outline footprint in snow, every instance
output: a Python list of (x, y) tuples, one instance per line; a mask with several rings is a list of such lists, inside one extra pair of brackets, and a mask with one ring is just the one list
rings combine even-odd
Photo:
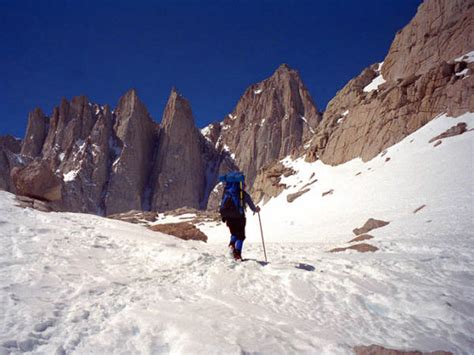
[(50, 327), (51, 327), (54, 325), (54, 321), (52, 320), (49, 320), (42, 322), (35, 325), (34, 327), (34, 331), (37, 332), (43, 332)]

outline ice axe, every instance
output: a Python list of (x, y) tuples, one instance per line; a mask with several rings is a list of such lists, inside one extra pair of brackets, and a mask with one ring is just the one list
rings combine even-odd
[(263, 232), (261, 220), (260, 214), (261, 213), (257, 212), (259, 221), (260, 228), (262, 241), (263, 249), (264, 251), (265, 261), (267, 264), (267, 259), (265, 245)]

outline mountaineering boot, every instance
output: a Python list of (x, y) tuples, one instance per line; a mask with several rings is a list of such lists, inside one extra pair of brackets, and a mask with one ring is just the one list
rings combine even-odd
[(229, 244), (229, 253), (232, 257), (234, 255), (235, 249), (235, 245), (237, 240), (236, 236), (232, 235), (231, 236)]
[(241, 254), (241, 250), (235, 249), (234, 248), (233, 255), (235, 260), (237, 261), (241, 261), (242, 259)]

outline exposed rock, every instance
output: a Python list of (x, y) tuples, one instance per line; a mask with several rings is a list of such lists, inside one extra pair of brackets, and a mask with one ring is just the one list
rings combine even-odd
[(434, 147), (436, 147), (442, 144), (442, 141), (440, 140), (436, 142), (433, 146)]
[(361, 244), (352, 245), (348, 247), (345, 247), (335, 248), (329, 251), (330, 252), (334, 253), (335, 252), (342, 252), (348, 250), (355, 250), (362, 253), (367, 252), (374, 252), (378, 250), (378, 248), (369, 244), (363, 243), (359, 243)]
[(47, 212), (58, 211), (57, 206), (54, 205), (49, 202), (39, 200), (25, 196), (18, 196), (17, 194), (16, 198), (17, 204), (18, 207), (35, 209), (43, 212)]
[(195, 208), (205, 207), (204, 194), (206, 185), (205, 164), (202, 154), (202, 146), (201, 135), (194, 124), (194, 120), (190, 105), (186, 99), (173, 88), (164, 112), (159, 140), (159, 147), (157, 151), (157, 162), (154, 173), (155, 177), (152, 204), (152, 210), (163, 211), (185, 206)]
[(407, 26), (397, 33), (384, 62), (382, 73), (385, 79), (394, 81), (398, 79), (423, 74), (443, 61), (448, 62), (468, 52), (473, 50), (473, 36), (474, 0), (425, 0), (419, 7), (416, 15)]
[(443, 351), (424, 352), (418, 351), (405, 351), (393, 349), (386, 348), (378, 345), (371, 345), (367, 346), (358, 346), (354, 347), (354, 352), (358, 355), (453, 355), (451, 352)]
[(438, 140), (453, 136), (460, 135), (467, 131), (467, 125), (465, 122), (461, 122), (457, 124), (457, 125), (450, 128), (441, 134), (429, 140), (429, 143), (431, 143)]
[(207, 236), (191, 223), (187, 222), (180, 222), (182, 223), (177, 223), (159, 224), (148, 227), (152, 230), (160, 232), (167, 234), (172, 235), (181, 239), (188, 240), (195, 240), (207, 242)]
[(357, 228), (353, 230), (353, 233), (357, 236), (367, 233), (374, 229), (380, 228), (391, 223), (382, 220), (378, 220), (371, 218), (366, 221), (366, 222), (361, 228)]
[(12, 192), (15, 192), (15, 188), (10, 175), (11, 171), (13, 168), (21, 166), (23, 162), (18, 154), (21, 148), (21, 142), (17, 139), (11, 136), (7, 135), (8, 136), (1, 136), (0, 139), (0, 189)]
[(373, 239), (374, 237), (368, 234), (363, 234), (356, 237), (349, 241), (349, 243), (355, 242), (359, 242), (361, 241)]
[(27, 130), (26, 130), (21, 149), (21, 154), (32, 157), (36, 157), (40, 155), (45, 141), (49, 126), (49, 122), (47, 117), (45, 116), (40, 108), (37, 108), (29, 114)]
[(64, 208), (70, 211), (91, 212), (103, 215), (105, 212), (105, 197), (108, 193), (107, 189), (110, 176), (112, 169), (112, 162), (117, 158), (115, 155), (117, 149), (114, 145), (113, 118), (110, 107), (108, 105), (100, 109), (96, 107), (95, 123), (85, 140), (76, 137), (76, 143), (71, 149), (69, 154), (63, 156), (59, 154), (60, 161), (58, 169), (61, 172), (65, 182), (63, 204)]
[(48, 201), (59, 201), (62, 197), (62, 180), (56, 176), (50, 168), (49, 162), (46, 160), (37, 160), (22, 168), (17, 167), (12, 170), (11, 176), (16, 188), (18, 194), (36, 199)]
[[(359, 76), (352, 80), (330, 101), (308, 149), (305, 151), (306, 157), (318, 156), (326, 164), (337, 165), (358, 157), (367, 161), (421, 127), (441, 113), (456, 116), (469, 111), (474, 111), (474, 75), (462, 75), (459, 70), (464, 67), (471, 71), (474, 64), (456, 58), (472, 50), (472, 34), (473, 0), (428, 0), (421, 6), (418, 14), (397, 36), (382, 67), (374, 65), (364, 70)], [(363, 89), (379, 74), (387, 81), (371, 91)], [(449, 37), (457, 40), (452, 42)]]
[(322, 197), (326, 196), (327, 195), (332, 195), (334, 191), (334, 189), (331, 189), (327, 191), (322, 193)]
[(306, 140), (311, 137), (321, 119), (316, 107), (301, 79), (297, 71), (283, 63), (270, 78), (249, 87), (239, 101), (233, 112), (223, 120), (219, 142), (221, 147), (228, 147), (231, 153), (235, 154), (237, 166), (246, 174), (248, 185), (252, 185), (259, 170), (274, 161), (292, 154), (296, 154)]
[(418, 212), (427, 206), (424, 204), (414, 210), (413, 212), (414, 214)]
[(307, 188), (305, 189), (304, 189), (292, 194), (290, 194), (287, 196), (287, 200), (290, 204), (292, 202), (299, 197), (310, 190), (311, 189)]
[(146, 190), (151, 190), (150, 179), (152, 170), (157, 131), (158, 127), (151, 118), (145, 106), (139, 99), (135, 90), (129, 90), (120, 100), (117, 108), (114, 129), (116, 136), (115, 146), (117, 151), (117, 157), (113, 163), (105, 203), (105, 215), (113, 214), (134, 209), (145, 209), (149, 203), (149, 194)]
[(277, 196), (288, 187), (284, 184), (280, 183), (281, 178), (290, 176), (296, 173), (292, 168), (287, 167), (282, 163), (278, 161), (265, 167), (260, 170), (254, 183), (252, 187), (252, 194), (256, 203), (257, 203), (263, 199), (264, 204), (271, 198)]
[(131, 223), (136, 224), (142, 224), (147, 225), (151, 222), (157, 221), (158, 214), (157, 212), (149, 211), (132, 210), (127, 212), (106, 216), (109, 218)]
[[(318, 179), (315, 179), (311, 181), (310, 182), (305, 184), (301, 189), (305, 189), (306, 187), (310, 186), (318, 181)], [(314, 174), (311, 175), (314, 176)]]

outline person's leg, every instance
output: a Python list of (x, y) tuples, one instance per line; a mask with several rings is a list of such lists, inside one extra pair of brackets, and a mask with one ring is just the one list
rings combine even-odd
[(239, 225), (237, 220), (233, 219), (227, 219), (226, 223), (231, 233), (229, 246), (233, 249), (235, 249), (235, 244), (238, 238), (237, 236), (239, 229)]
[(236, 224), (236, 233), (237, 239), (235, 243), (234, 255), (235, 259), (241, 259), (241, 255), (243, 246), (243, 243), (246, 237), (245, 236), (245, 230), (246, 220), (247, 219), (243, 218), (241, 220), (240, 218)]
[(229, 246), (233, 248), (234, 250), (237, 241), (237, 237), (236, 236), (232, 234), (230, 237), (230, 241)]

